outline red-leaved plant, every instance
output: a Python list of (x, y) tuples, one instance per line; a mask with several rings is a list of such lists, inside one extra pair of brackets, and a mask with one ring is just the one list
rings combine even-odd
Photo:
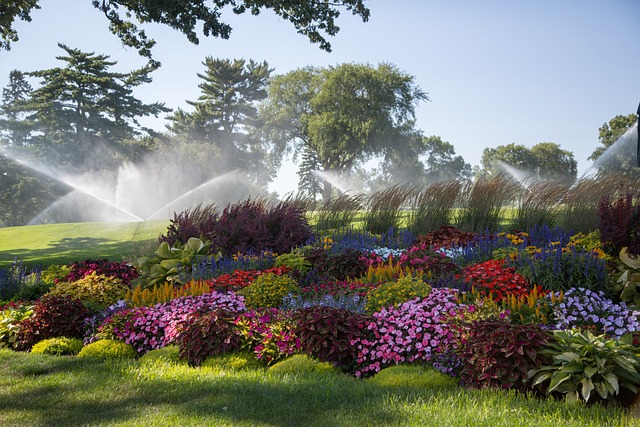
[(494, 300), (498, 302), (505, 300), (508, 296), (513, 295), (517, 297), (529, 294), (532, 289), (525, 277), (515, 273), (516, 268), (510, 267), (506, 267), (503, 260), (491, 260), (476, 264), (463, 268), (462, 278), (473, 286), (478, 296), (483, 297), (491, 295)]
[(505, 320), (495, 319), (485, 319), (472, 322), (468, 327), (466, 339), (460, 353), (460, 357), (462, 361), (461, 380), (465, 386), (473, 388), (495, 388), (525, 390), (529, 388), (527, 372), (531, 369), (547, 364), (548, 360), (538, 351), (546, 347), (550, 338), (549, 332), (542, 325), (534, 324), (514, 325)]
[(178, 344), (180, 357), (193, 366), (200, 366), (204, 360), (209, 357), (233, 352), (239, 349), (241, 342), (240, 337), (236, 332), (236, 328), (234, 324), (236, 314), (220, 309), (215, 310), (204, 314), (196, 312), (188, 319), (176, 339), (176, 343)]
[(22, 322), (20, 328), (17, 339), (17, 350), (29, 350), (35, 343), (44, 339), (60, 337), (75, 338), (82, 338), (84, 334), (84, 322), (91, 314), (90, 310), (78, 299), (67, 296), (55, 296), (45, 295), (35, 302), (33, 309), (33, 315)]

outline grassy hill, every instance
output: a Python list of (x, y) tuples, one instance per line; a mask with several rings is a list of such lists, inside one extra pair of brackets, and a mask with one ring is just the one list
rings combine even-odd
[(53, 264), (62, 264), (87, 259), (100, 259), (107, 258), (114, 261), (122, 261), (124, 257), (130, 258), (155, 250), (155, 242), (161, 233), (165, 232), (168, 222), (167, 220), (120, 223), (76, 223), (54, 224), (0, 228), (0, 268), (5, 268), (16, 260), (22, 260), (25, 265), (32, 267), (40, 264), (44, 267)]

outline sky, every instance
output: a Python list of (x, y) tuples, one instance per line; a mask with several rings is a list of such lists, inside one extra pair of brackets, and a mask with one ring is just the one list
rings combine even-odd
[[(167, 27), (152, 24), (143, 27), (157, 42), (152, 54), (163, 66), (152, 74), (153, 82), (135, 90), (135, 95), (145, 102), (164, 102), (167, 107), (189, 109), (186, 100), (196, 100), (200, 94), (198, 73), (204, 72), (203, 60), (207, 57), (267, 61), (277, 75), (307, 66), (330, 66), (345, 63), (363, 63), (375, 66), (386, 61), (414, 77), (416, 83), (430, 98), (416, 107), (416, 125), (426, 136), (437, 135), (454, 146), (457, 153), (472, 165), (479, 165), (483, 149), (513, 143), (531, 147), (541, 142), (553, 142), (574, 153), (580, 175), (592, 165), (588, 158), (598, 145), (598, 128), (616, 116), (636, 113), (640, 99), (640, 0), (547, 0), (525, 1), (501, 0), (366, 0), (372, 16), (367, 23), (345, 11), (336, 22), (341, 29), (337, 36), (328, 38), (333, 50), (327, 53), (298, 33), (290, 23), (267, 11), (257, 16), (225, 14), (222, 18), (234, 28), (229, 40), (201, 37), (200, 45), (193, 45), (180, 33)], [(63, 43), (72, 48), (108, 55), (118, 63), (111, 70), (126, 72), (142, 66), (146, 61), (109, 32), (107, 19), (92, 6), (90, 0), (40, 1), (42, 9), (32, 12), (32, 22), (18, 22), (16, 26), (20, 38), (9, 51), (0, 51), (0, 87), (7, 87), (9, 72), (14, 69), (26, 72), (64, 66), (56, 57), (64, 53), (56, 44)], [(289, 159), (270, 188), (283, 196), (297, 187), (296, 165)], [(145, 125), (164, 131), (165, 119), (143, 120)]]

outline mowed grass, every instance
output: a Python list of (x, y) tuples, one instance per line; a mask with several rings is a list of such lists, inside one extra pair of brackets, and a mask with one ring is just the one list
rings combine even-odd
[(119, 223), (75, 223), (53, 224), (0, 228), (0, 268), (5, 268), (17, 259), (27, 266), (34, 267), (40, 265), (44, 268), (53, 264), (65, 264), (86, 259), (107, 259), (118, 261), (145, 253), (151, 248), (151, 253), (155, 250), (153, 246), (160, 234), (165, 233), (169, 220)]
[(62, 426), (81, 425), (104, 426), (399, 426), (537, 426), (639, 426), (640, 422), (618, 407), (606, 407), (598, 405), (570, 404), (551, 399), (543, 399), (496, 390), (466, 390), (434, 371), (426, 371), (427, 377), (418, 382), (377, 383), (370, 380), (358, 380), (344, 375), (323, 373), (273, 375), (264, 370), (249, 370), (237, 371), (220, 368), (197, 368), (158, 360), (147, 362), (133, 360), (104, 362), (97, 360), (72, 357), (26, 354), (3, 349), (0, 354), (0, 426)]

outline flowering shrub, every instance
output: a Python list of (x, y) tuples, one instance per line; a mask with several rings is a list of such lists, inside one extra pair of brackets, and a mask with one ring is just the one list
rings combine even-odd
[(461, 379), (464, 385), (475, 388), (511, 388), (523, 391), (527, 389), (528, 370), (539, 367), (547, 361), (536, 349), (544, 348), (548, 343), (550, 337), (545, 327), (537, 324), (513, 325), (506, 320), (494, 319), (487, 319), (472, 322), (465, 334), (465, 343), (460, 353), (462, 361)]
[(121, 281), (118, 277), (99, 274), (94, 270), (76, 281), (70, 282), (58, 282), (52, 290), (47, 294), (58, 296), (67, 295), (78, 299), (87, 305), (99, 309), (105, 308), (121, 299), (125, 298), (130, 288)]
[(111, 330), (114, 337), (132, 345), (139, 354), (143, 354), (151, 350), (163, 347), (174, 342), (178, 337), (181, 328), (191, 317), (192, 313), (204, 313), (216, 310), (223, 310), (228, 313), (234, 314), (245, 310), (243, 298), (233, 293), (223, 293), (213, 292), (199, 296), (190, 296), (177, 298), (167, 303), (158, 304), (152, 307), (140, 307), (119, 311), (106, 320), (100, 329), (101, 334), (107, 334)]
[(225, 274), (212, 279), (208, 280), (212, 289), (222, 291), (232, 291), (236, 292), (250, 285), (259, 275), (271, 273), (280, 276), (288, 272), (289, 268), (282, 266), (278, 266), (263, 270), (236, 270), (229, 274)]
[(72, 263), (67, 266), (71, 269), (63, 280), (67, 282), (74, 282), (92, 273), (109, 277), (115, 277), (121, 280), (125, 285), (130, 286), (132, 280), (136, 279), (139, 275), (135, 267), (125, 262), (113, 262), (106, 259), (97, 260), (85, 259), (87, 260)]
[(444, 289), (433, 289), (426, 298), (417, 298), (406, 302), (396, 307), (385, 308), (373, 314), (375, 320), (367, 326), (372, 338), (356, 338), (351, 343), (357, 350), (357, 368), (354, 374), (358, 377), (372, 375), (384, 367), (399, 363), (426, 362), (436, 359), (438, 355), (450, 353), (459, 343), (459, 331), (453, 325), (454, 319), (464, 313), (467, 307), (459, 302), (456, 290)]
[(301, 341), (301, 350), (323, 362), (330, 362), (348, 372), (354, 372), (358, 351), (350, 343), (355, 340), (367, 338), (369, 334), (367, 328), (368, 324), (374, 320), (372, 316), (357, 314), (344, 309), (318, 306), (299, 310), (292, 314), (296, 324), (293, 334)]
[(235, 320), (238, 335), (241, 340), (240, 346), (244, 349), (254, 352), (257, 359), (262, 361), (268, 365), (272, 365), (280, 360), (298, 352), (301, 346), (301, 342), (294, 334), (295, 323), (288, 312), (282, 311), (275, 308), (264, 308), (253, 310), (240, 314)]
[(403, 267), (409, 267), (413, 269), (429, 272), (432, 276), (437, 277), (456, 274), (461, 269), (454, 263), (452, 259), (440, 252), (431, 250), (427, 243), (422, 242), (415, 245), (403, 252), (399, 259), (398, 264)]
[(89, 310), (80, 300), (65, 296), (45, 296), (34, 303), (32, 316), (22, 321), (17, 339), (18, 345), (15, 347), (20, 350), (28, 350), (37, 342), (43, 339), (63, 336), (70, 338), (82, 338), (84, 334), (84, 320), (91, 315)]
[(528, 294), (532, 288), (525, 277), (515, 273), (516, 269), (512, 267), (505, 267), (505, 260), (490, 260), (481, 263), (469, 266), (464, 268), (462, 275), (467, 282), (471, 283), (479, 296), (488, 297), (490, 294), (495, 301), (502, 301), (506, 299), (508, 295), (513, 295), (517, 297)]
[(365, 307), (366, 313), (372, 313), (378, 311), (383, 307), (394, 306), (417, 297), (426, 297), (431, 290), (431, 286), (420, 279), (408, 275), (400, 278), (396, 281), (384, 283), (373, 289), (367, 296), (367, 301)]
[(279, 307), (282, 303), (284, 296), (292, 292), (295, 292), (297, 288), (297, 283), (290, 277), (286, 275), (278, 275), (274, 273), (267, 273), (259, 276), (248, 286), (239, 291), (239, 294), (245, 297), (245, 304), (250, 308), (272, 308)]
[(616, 303), (606, 297), (602, 291), (596, 292), (583, 288), (572, 288), (564, 294), (564, 300), (555, 306), (554, 313), (556, 320), (555, 329), (570, 329), (576, 327), (592, 330), (597, 333), (604, 333), (609, 336), (620, 337), (625, 334), (640, 331), (640, 312), (630, 310), (624, 302)]
[(105, 309), (100, 311), (92, 316), (85, 319), (85, 330), (84, 343), (87, 344), (91, 343), (100, 339), (113, 338), (113, 330), (102, 323), (114, 314), (130, 307), (126, 300), (120, 300)]
[(236, 333), (234, 323), (235, 314), (222, 309), (216, 309), (207, 313), (193, 313), (187, 319), (183, 328), (176, 341), (180, 349), (180, 357), (194, 366), (200, 366), (203, 361), (209, 357), (233, 352), (240, 348), (240, 336)]

